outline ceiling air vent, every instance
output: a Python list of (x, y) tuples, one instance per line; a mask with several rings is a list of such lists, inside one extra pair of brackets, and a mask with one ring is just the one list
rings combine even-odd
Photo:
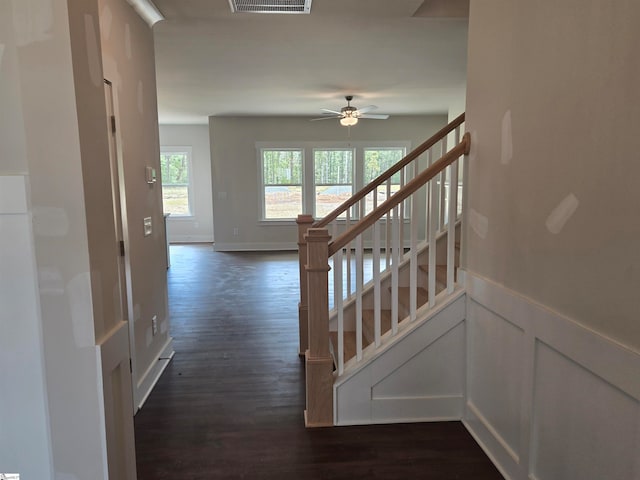
[(229, 0), (232, 12), (236, 13), (240, 12), (263, 13), (290, 14), (310, 14), (312, 0)]

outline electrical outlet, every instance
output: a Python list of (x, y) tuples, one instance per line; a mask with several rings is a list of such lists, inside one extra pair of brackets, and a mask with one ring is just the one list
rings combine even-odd
[(238, 227), (234, 227), (233, 230), (233, 234), (234, 236), (238, 236), (239, 232), (239, 231)]
[(154, 337), (157, 333), (158, 329), (157, 321), (157, 317), (155, 314), (152, 318), (152, 333)]

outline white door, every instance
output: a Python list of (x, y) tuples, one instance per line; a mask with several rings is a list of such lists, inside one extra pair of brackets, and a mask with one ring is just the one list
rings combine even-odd
[(119, 268), (120, 318), (112, 329), (98, 344), (102, 368), (108, 467), (110, 480), (136, 480), (135, 450), (133, 416), (135, 412), (134, 408), (132, 384), (132, 367), (130, 347), (130, 330), (128, 318), (128, 308), (125, 258), (118, 164), (112, 84), (105, 79), (105, 99), (107, 111), (107, 128), (109, 139), (109, 149), (113, 203), (113, 211), (117, 237), (113, 240), (118, 242), (119, 252), (118, 264)]

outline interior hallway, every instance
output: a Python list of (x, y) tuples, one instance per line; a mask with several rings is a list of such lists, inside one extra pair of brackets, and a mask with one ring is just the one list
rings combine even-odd
[(308, 429), (304, 427), (304, 364), (297, 353), (297, 318), (298, 286), (297, 253), (215, 253), (210, 245), (176, 245), (171, 247), (171, 266), (168, 275), (171, 328), (176, 354), (135, 420), (138, 480), (183, 479), (345, 479), (364, 478), (387, 479), (456, 479), (493, 480), (503, 478), (459, 422)]

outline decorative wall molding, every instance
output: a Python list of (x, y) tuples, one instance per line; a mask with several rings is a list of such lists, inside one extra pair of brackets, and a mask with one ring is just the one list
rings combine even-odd
[(535, 302), (486, 279), (466, 272), (467, 304), (467, 397), (463, 422), (507, 479), (547, 479), (566, 478), (622, 480), (640, 479), (640, 386), (640, 352), (633, 351)]
[(347, 372), (334, 384), (334, 424), (341, 425), (456, 420), (461, 419), (464, 404), (465, 296), (461, 293), (430, 312), (424, 321), (413, 323), (385, 346), (383, 336), (383, 350), (373, 353), (372, 349), (365, 349), (364, 362), (370, 354), (372, 359), (361, 368)]
[(0, 384), (2, 391), (2, 407), (0, 411), (0, 423), (2, 430), (0, 437), (0, 470), (20, 471), (24, 478), (54, 478), (53, 455), (50, 443), (50, 426), (51, 419), (46, 387), (46, 372), (44, 355), (41, 308), (31, 215), (28, 209), (27, 189), (28, 177), (23, 175), (0, 176), (0, 344)]

